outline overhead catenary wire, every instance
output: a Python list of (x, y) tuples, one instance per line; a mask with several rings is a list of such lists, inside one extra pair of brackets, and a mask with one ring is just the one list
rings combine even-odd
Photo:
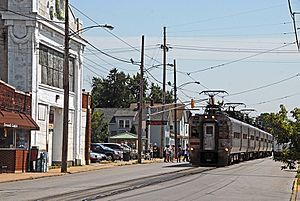
[(251, 106), (260, 105), (276, 101), (289, 98), (292, 97), (300, 95), (300, 93), (296, 93), (288, 95), (281, 97), (265, 101), (257, 102), (259, 103), (249, 104), (249, 106)]
[(246, 90), (239, 92), (233, 93), (226, 95), (225, 96), (225, 97), (229, 97), (246, 93), (258, 90), (272, 86), (276, 85), (281, 83), (292, 79), (300, 76), (300, 73), (297, 73), (297, 74), (281, 80), (275, 82), (262, 86)]
[(272, 51), (283, 48), (289, 46), (293, 44), (295, 44), (295, 42), (290, 42), (292, 43), (288, 43), (279, 47), (278, 47), (265, 51), (251, 55), (241, 58), (231, 61), (216, 65), (209, 67), (204, 68), (199, 70), (189, 72), (188, 74), (192, 74), (206, 71), (211, 70), (222, 67), (226, 66), (230, 64), (236, 63), (247, 59), (255, 57), (260, 55), (265, 54)]

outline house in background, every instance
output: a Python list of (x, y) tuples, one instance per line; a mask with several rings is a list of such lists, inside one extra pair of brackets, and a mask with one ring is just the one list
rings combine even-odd
[[(31, 145), (37, 147), (41, 150), (48, 152), (49, 160), (49, 165), (57, 164), (61, 164), (62, 147), (63, 110), (64, 94), (63, 88), (64, 28), (64, 0), (57, 0), (53, 1), (45, 0), (1, 0), (0, 5), (1, 9), (0, 14), (0, 79), (6, 82), (14, 87), (18, 90), (31, 93), (31, 116), (39, 126), (40, 130), (31, 132)], [(69, 106), (68, 162), (74, 165), (84, 165), (85, 161), (85, 133), (82, 125), (85, 125), (82, 108), (82, 66), (85, 43), (79, 34), (71, 38), (70, 42), (69, 81), (70, 85)], [(83, 27), (78, 18), (76, 18), (70, 9), (70, 29), (73, 31), (79, 30)]]
[[(184, 147), (188, 142), (188, 132), (189, 128), (188, 121), (188, 115), (189, 111), (186, 111), (184, 105), (181, 104), (182, 108), (177, 109), (177, 118), (175, 122), (174, 117), (174, 112), (173, 105), (165, 106), (165, 112), (161, 113), (162, 109), (161, 104), (155, 104), (154, 106), (150, 106), (150, 104), (145, 104), (145, 108), (143, 109), (142, 122), (142, 138), (146, 140), (148, 136), (148, 144), (156, 145), (161, 148), (161, 136), (163, 136), (163, 147), (166, 145), (171, 145), (175, 144), (174, 135), (174, 124), (177, 123), (177, 135), (178, 143)], [(103, 113), (108, 122), (109, 126), (110, 137), (126, 132), (130, 132), (133, 125), (138, 132), (138, 124), (139, 120), (138, 115), (138, 105), (135, 103), (131, 104), (130, 108), (96, 108), (95, 111), (99, 111)], [(164, 123), (162, 123), (162, 113), (164, 116)], [(163, 132), (161, 131), (163, 126)]]
[(137, 132), (138, 124), (138, 111), (134, 110), (130, 108), (95, 108), (94, 111), (98, 111), (104, 114), (106, 120), (107, 120), (109, 127), (109, 132), (111, 136), (126, 132), (130, 132), (133, 126), (134, 126)]

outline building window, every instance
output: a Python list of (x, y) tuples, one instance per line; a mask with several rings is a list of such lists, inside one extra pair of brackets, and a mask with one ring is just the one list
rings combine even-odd
[(124, 120), (119, 120), (119, 128), (124, 128)]
[[(45, 46), (41, 44), (40, 43), (39, 52), (39, 63), (41, 66), (41, 83), (45, 84), (62, 89), (63, 87), (63, 69), (64, 55), (61, 53)], [(74, 91), (74, 59), (70, 57), (69, 64), (69, 89), (70, 91)]]
[(45, 120), (45, 118), (47, 106), (46, 105), (38, 104), (38, 120), (46, 121)]
[(125, 128), (130, 128), (130, 121), (129, 120), (125, 120)]

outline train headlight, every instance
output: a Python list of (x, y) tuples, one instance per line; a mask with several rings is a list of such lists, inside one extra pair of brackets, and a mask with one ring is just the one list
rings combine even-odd
[(230, 150), (226, 147), (224, 150), (227, 152)]
[(192, 146), (190, 150), (193, 151), (194, 149)]

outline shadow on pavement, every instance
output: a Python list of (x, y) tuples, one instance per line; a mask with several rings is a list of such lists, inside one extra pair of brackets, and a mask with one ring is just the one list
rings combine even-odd
[(174, 168), (178, 167), (176, 168), (181, 167), (194, 167), (189, 163), (172, 163), (172, 164), (164, 166), (162, 167), (165, 168), (169, 168), (172, 167), (170, 168), (174, 167)]

